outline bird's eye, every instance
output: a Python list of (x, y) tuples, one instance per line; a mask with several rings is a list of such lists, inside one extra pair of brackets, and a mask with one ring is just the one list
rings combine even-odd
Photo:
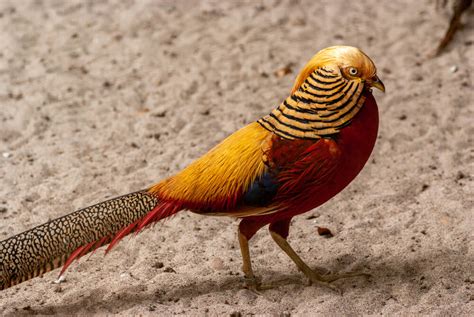
[(350, 67), (348, 71), (348, 73), (352, 76), (356, 76), (358, 74), (358, 70), (356, 68), (352, 67)]

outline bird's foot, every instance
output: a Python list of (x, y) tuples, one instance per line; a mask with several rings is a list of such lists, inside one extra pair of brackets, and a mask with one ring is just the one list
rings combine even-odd
[(261, 295), (261, 291), (269, 289), (273, 288), (269, 285), (263, 285), (261, 282), (261, 278), (259, 277), (254, 277), (256, 276), (249, 277), (245, 276), (244, 279), (244, 288), (245, 288), (257, 294), (257, 295)]
[(335, 274), (330, 274), (322, 275), (317, 272), (313, 270), (306, 276), (309, 278), (309, 285), (316, 284), (321, 285), (329, 288), (338, 293), (342, 295), (342, 290), (338, 287), (332, 284), (331, 283), (337, 280), (345, 278), (360, 277), (358, 276), (370, 277), (370, 274), (362, 272), (351, 272)]

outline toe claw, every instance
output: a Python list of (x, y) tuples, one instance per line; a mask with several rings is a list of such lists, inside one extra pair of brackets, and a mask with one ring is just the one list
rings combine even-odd
[(245, 288), (253, 292), (258, 295), (262, 295), (261, 291), (267, 290), (272, 288), (272, 286), (270, 285), (263, 285), (261, 282), (261, 278), (257, 277), (244, 277), (244, 288)]
[(352, 272), (337, 274), (333, 274), (321, 275), (314, 271), (310, 275), (309, 277), (310, 283), (313, 283), (321, 285), (327, 287), (341, 295), (343, 294), (343, 290), (331, 283), (335, 281), (344, 278), (356, 277), (359, 276), (370, 277), (370, 274), (363, 272)]
[(362, 272), (346, 272), (348, 273), (335, 274), (331, 275), (327, 275), (322, 277), (325, 282), (332, 282), (341, 279), (346, 278), (357, 277), (361, 276), (366, 277), (366, 278), (372, 276), (368, 273)]
[(323, 281), (318, 281), (320, 280), (315, 281), (311, 281), (311, 278), (309, 281), (309, 285), (311, 285), (315, 284), (320, 285), (326, 287), (339, 294), (340, 295), (344, 294), (343, 293), (343, 290), (339, 287), (335, 285), (331, 284), (331, 282)]

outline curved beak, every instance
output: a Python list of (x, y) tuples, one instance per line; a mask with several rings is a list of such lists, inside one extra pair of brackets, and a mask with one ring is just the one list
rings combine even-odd
[(383, 83), (378, 77), (379, 76), (375, 75), (369, 80), (369, 85), (372, 87), (376, 88), (382, 91), (383, 92), (385, 92), (385, 87)]

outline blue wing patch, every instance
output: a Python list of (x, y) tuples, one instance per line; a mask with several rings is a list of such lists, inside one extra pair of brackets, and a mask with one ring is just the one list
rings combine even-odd
[(247, 205), (254, 206), (264, 206), (268, 205), (276, 194), (279, 186), (276, 180), (276, 175), (267, 171), (260, 177), (253, 182), (248, 190), (243, 197), (243, 203)]

